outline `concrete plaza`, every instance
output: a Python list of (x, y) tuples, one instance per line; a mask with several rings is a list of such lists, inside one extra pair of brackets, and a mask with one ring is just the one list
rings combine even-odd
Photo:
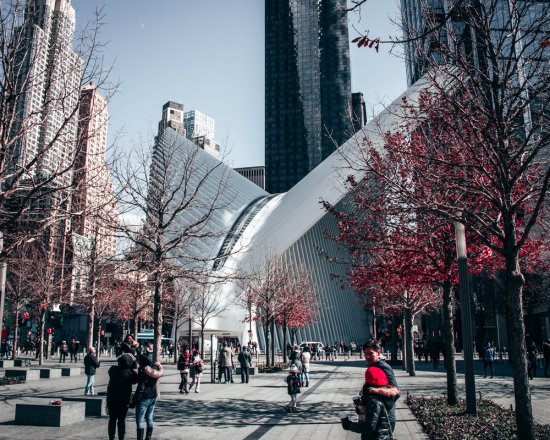
[[(340, 361), (332, 362), (314, 362), (312, 369), (310, 388), (302, 388), (298, 414), (287, 414), (284, 409), (288, 399), (284, 380), (287, 373), (252, 375), (249, 385), (241, 384), (239, 377), (235, 377), (235, 384), (211, 384), (208, 370), (204, 375), (200, 394), (179, 395), (178, 391), (179, 375), (174, 365), (166, 365), (164, 377), (160, 381), (161, 397), (155, 412), (154, 439), (243, 439), (248, 440), (325, 439), (346, 440), (359, 439), (359, 435), (341, 430), (339, 413), (347, 413), (353, 418), (352, 398), (361, 388), (365, 365), (362, 360)], [(13, 425), (16, 402), (82, 395), (86, 376), (79, 376), (36, 380), (22, 384), (0, 387), (0, 439), (34, 438), (39, 439), (107, 439), (107, 418), (88, 418), (83, 422), (59, 428)], [(428, 438), (423, 434), (420, 426), (404, 403), (405, 393), (441, 395), (445, 392), (445, 375), (443, 369), (433, 370), (430, 364), (416, 364), (420, 366), (416, 377), (410, 377), (398, 368), (395, 373), (404, 398), (398, 400), (396, 440)], [(476, 385), (483, 398), (490, 398), (507, 407), (513, 403), (513, 387), (508, 365), (497, 365), (497, 375), (493, 380), (476, 377)], [(533, 404), (535, 417), (539, 423), (550, 419), (549, 378), (537, 378), (532, 382)], [(96, 376), (96, 393), (105, 391), (108, 380), (107, 371), (114, 361), (104, 360)], [(130, 410), (127, 420), (127, 439), (135, 438), (135, 411)], [(463, 376), (459, 374), (459, 392), (463, 394)], [(479, 372), (480, 364), (475, 362)]]

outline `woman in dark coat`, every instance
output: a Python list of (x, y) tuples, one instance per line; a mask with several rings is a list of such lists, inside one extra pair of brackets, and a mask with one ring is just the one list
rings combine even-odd
[(136, 370), (132, 370), (134, 359), (129, 354), (123, 355), (117, 359), (118, 365), (112, 366), (108, 372), (110, 380), (107, 389), (107, 405), (109, 413), (108, 431), (109, 439), (114, 440), (117, 426), (118, 424), (118, 436), (119, 440), (123, 440), (125, 436), (125, 421), (131, 397), (132, 389), (132, 384), (137, 383), (138, 376)]

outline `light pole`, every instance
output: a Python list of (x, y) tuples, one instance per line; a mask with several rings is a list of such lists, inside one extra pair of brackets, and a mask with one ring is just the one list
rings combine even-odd
[(463, 349), (465, 370), (466, 408), (466, 413), (476, 416), (476, 405), (475, 386), (473, 356), (472, 322), (471, 309), (471, 295), (468, 269), (466, 245), (465, 232), (465, 227), (463, 223), (455, 222), (455, 232), (459, 278), (459, 282), (462, 322)]
[[(4, 322), (3, 318), (4, 312), (5, 290), (6, 286), (6, 281), (7, 263), (4, 261), (0, 261), (0, 333), (2, 333), (4, 326)], [(0, 230), (0, 257), (3, 252), (3, 234)]]

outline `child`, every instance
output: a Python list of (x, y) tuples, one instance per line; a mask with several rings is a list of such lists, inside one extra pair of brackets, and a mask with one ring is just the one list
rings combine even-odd
[(377, 394), (369, 394), (370, 388), (376, 388), (388, 386), (388, 380), (383, 370), (376, 367), (369, 367), (366, 372), (365, 377), (365, 384), (363, 388), (360, 405), (356, 406), (356, 411), (359, 415), (359, 423), (352, 422), (346, 417), (341, 420), (344, 429), (361, 434), (361, 440), (391, 440), (393, 437), (389, 420), (388, 409), (393, 403), (393, 399), (386, 399)]
[(300, 388), (299, 377), (298, 378), (299, 371), (296, 365), (292, 364), (289, 370), (289, 374), (286, 379), (287, 385), (287, 389), (288, 393), (291, 397), (289, 404), (285, 408), (287, 412), (297, 412), (297, 397), (300, 392)]

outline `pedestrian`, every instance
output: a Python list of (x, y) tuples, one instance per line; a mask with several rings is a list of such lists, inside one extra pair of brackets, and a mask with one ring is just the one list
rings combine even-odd
[(126, 428), (125, 422), (132, 393), (132, 385), (137, 383), (138, 377), (137, 370), (133, 369), (134, 365), (133, 355), (127, 354), (123, 354), (117, 360), (117, 365), (111, 366), (108, 371), (109, 381), (107, 388), (107, 406), (109, 414), (108, 430), (109, 440), (114, 440), (116, 431), (118, 426), (118, 440), (124, 440)]
[(66, 341), (64, 339), (59, 346), (60, 352), (60, 358), (59, 362), (61, 363), (61, 362), (65, 363), (68, 350), (68, 346)]
[(495, 350), (491, 343), (489, 341), (485, 349), (484, 358), (484, 377), (487, 378), (487, 368), (488, 366), (491, 374), (491, 378), (492, 380), (494, 374), (493, 361), (494, 363)]
[(191, 357), (188, 346), (185, 346), (184, 351), (180, 355), (178, 359), (177, 365), (177, 369), (179, 370), (181, 379), (179, 387), (180, 394), (189, 394), (189, 378), (191, 363), (192, 358)]
[(190, 372), (192, 380), (190, 387), (191, 390), (195, 385), (195, 393), (200, 393), (200, 386), (201, 378), (203, 373), (204, 363), (200, 356), (200, 353), (196, 348), (193, 352), (192, 362)]
[(238, 356), (238, 360), (240, 365), (241, 373), (241, 383), (249, 383), (249, 370), (252, 366), (252, 362), (251, 355), (247, 348), (248, 347), (243, 347), (242, 352)]
[(380, 368), (385, 374), (388, 381), (388, 386), (381, 388), (372, 388), (368, 389), (368, 393), (377, 395), (388, 399), (387, 401), (389, 409), (389, 417), (392, 433), (395, 429), (396, 418), (395, 411), (395, 403), (400, 396), (399, 391), (393, 370), (386, 362), (380, 359), (382, 351), (380, 342), (375, 339), (372, 339), (363, 344), (363, 355), (368, 367), (365, 373), (365, 380), (367, 377), (368, 369), (372, 367)]
[(154, 410), (159, 394), (157, 384), (158, 380), (163, 374), (163, 367), (158, 361), (151, 365), (150, 359), (146, 356), (140, 355), (138, 359), (139, 366), (138, 375), (138, 385), (134, 394), (130, 407), (136, 407), (137, 440), (144, 440), (145, 428), (146, 430), (145, 440), (151, 440), (153, 431), (154, 419)]
[(304, 387), (309, 387), (309, 381), (310, 361), (311, 359), (310, 346), (305, 346), (300, 358), (302, 366), (301, 373), (301, 382)]
[(128, 334), (125, 339), (121, 344), (121, 349), (122, 353), (128, 353), (134, 356), (135, 358), (137, 355), (137, 348), (139, 347), (139, 343), (133, 339), (131, 335)]
[(532, 380), (535, 376), (536, 378), (537, 365), (536, 360), (537, 362), (537, 350), (536, 346), (534, 342), (533, 342), (529, 345), (527, 354), (528, 370), (529, 379)]
[(77, 340), (75, 342), (75, 362), (80, 361), (80, 342), (81, 341)]
[(438, 341), (432, 341), (430, 345), (431, 355), (433, 367), (434, 369), (438, 369), (439, 365), (440, 357), (440, 345)]
[(390, 399), (371, 392), (372, 390), (388, 386), (388, 380), (384, 371), (376, 367), (369, 367), (366, 372), (365, 377), (365, 381), (359, 401), (355, 408), (359, 418), (358, 422), (351, 422), (348, 417), (341, 420), (343, 429), (357, 433), (361, 433), (361, 440), (391, 440), (393, 437), (393, 431), (389, 419), (389, 407), (393, 405)]
[(302, 366), (301, 357), (301, 352), (298, 346), (294, 344), (293, 350), (289, 356), (289, 360), (291, 365), (293, 364), (297, 367), (300, 374), (299, 378), (300, 380), (300, 386), (302, 386), (301, 379)]
[(222, 346), (222, 350), (220, 356), (220, 362), (223, 370), (224, 378), (224, 383), (234, 383), (232, 372), (234, 367), (233, 358), (233, 353), (232, 348), (228, 346), (225, 340)]
[(87, 380), (85, 388), (85, 395), (94, 395), (94, 382), (96, 371), (96, 369), (100, 367), (100, 363), (96, 356), (96, 352), (94, 347), (90, 347), (87, 354), (84, 358), (85, 373), (87, 377)]
[(144, 353), (150, 360), (152, 365), (153, 361), (154, 352), (153, 354), (154, 349), (153, 344), (154, 343), (149, 342), (147, 342), (145, 348)]
[(73, 338), (70, 343), (68, 347), (70, 357), (70, 361), (73, 362), (73, 359), (75, 363), (77, 362), (76, 351), (76, 340)]
[(291, 364), (289, 371), (289, 374), (286, 379), (287, 387), (287, 391), (291, 398), (290, 402), (285, 408), (287, 412), (297, 412), (297, 402), (298, 394), (301, 392), (300, 387), (300, 381), (298, 376), (299, 370), (295, 364)]
[(547, 340), (542, 343), (544, 362), (545, 365), (544, 370), (544, 376), (548, 378), (548, 368), (550, 365), (550, 339), (545, 339)]

